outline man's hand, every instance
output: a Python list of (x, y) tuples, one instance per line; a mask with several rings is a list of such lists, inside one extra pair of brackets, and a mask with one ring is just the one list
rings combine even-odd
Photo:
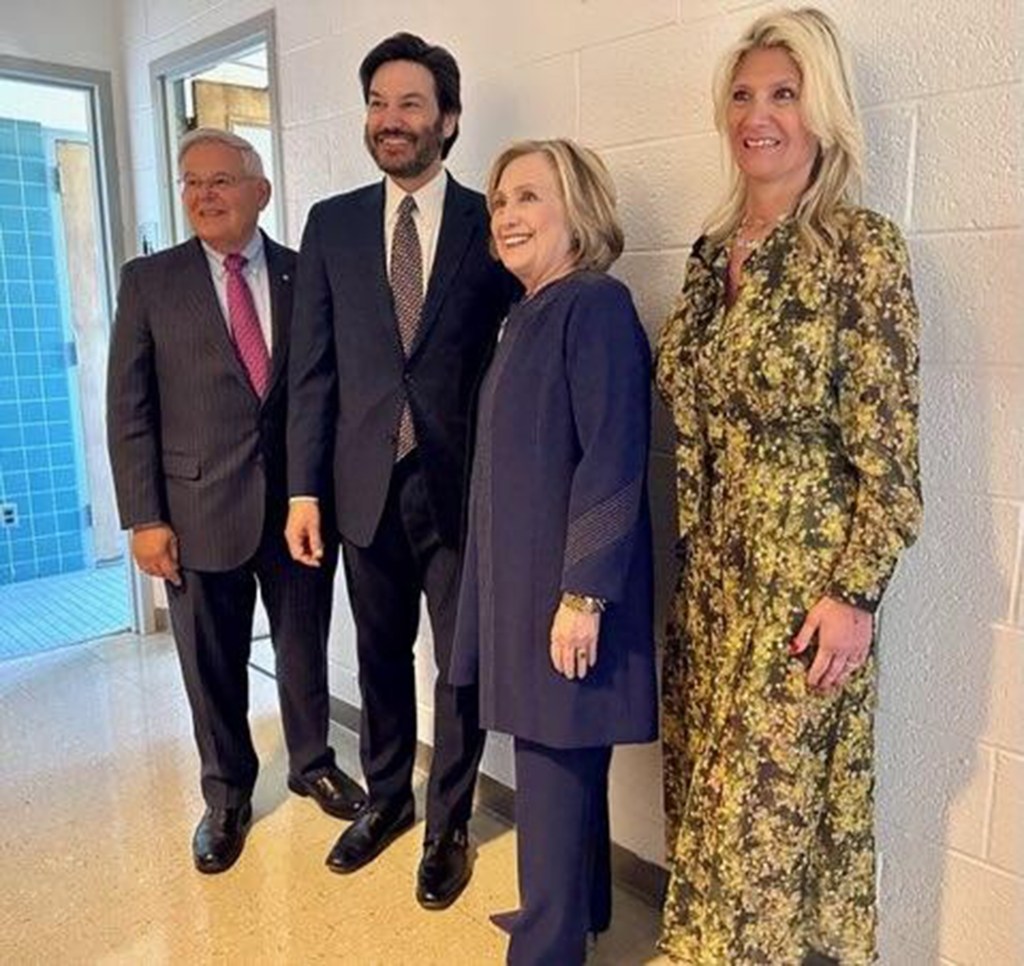
[(132, 555), (141, 571), (150, 576), (164, 579), (177, 586), (181, 585), (179, 566), (178, 542), (175, 533), (169, 525), (161, 523), (135, 529), (132, 533), (131, 544)]
[(319, 567), (324, 553), (321, 535), (321, 523), (319, 506), (316, 500), (291, 500), (285, 530), (285, 535), (290, 553), (294, 560), (310, 567)]

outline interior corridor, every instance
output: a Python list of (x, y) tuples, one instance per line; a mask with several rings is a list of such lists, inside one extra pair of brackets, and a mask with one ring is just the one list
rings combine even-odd
[[(172, 642), (166, 634), (143, 639), (126, 635), (25, 659), (0, 662), (0, 734), (4, 771), (0, 794), (0, 961), (6, 964), (222, 963), (497, 964), (503, 961), (505, 937), (488, 922), (488, 914), (516, 906), (514, 834), (504, 823), (479, 811), (470, 830), (479, 848), (474, 877), (462, 899), (445, 912), (424, 912), (414, 900), (414, 875), (421, 848), (422, 823), (398, 840), (376, 863), (347, 878), (329, 873), (322, 861), (343, 826), (306, 800), (289, 794), (274, 682), (260, 671), (251, 671), (251, 720), (262, 767), (254, 798), (255, 821), (240, 861), (226, 874), (202, 877), (191, 866), (190, 837), (202, 809), (188, 710)], [(589, 962), (606, 965), (665, 962), (655, 954), (657, 911), (620, 890), (611, 932), (602, 938)], [(342, 766), (358, 775), (355, 735), (332, 725)]]

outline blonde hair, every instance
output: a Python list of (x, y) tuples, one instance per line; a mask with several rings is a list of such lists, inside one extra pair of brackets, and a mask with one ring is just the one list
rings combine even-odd
[[(815, 251), (833, 246), (837, 236), (837, 211), (857, 200), (863, 163), (863, 138), (847, 60), (839, 42), (836, 27), (828, 15), (810, 6), (795, 10), (779, 10), (760, 17), (719, 63), (714, 84), (715, 125), (728, 144), (727, 116), (732, 85), (743, 58), (754, 49), (782, 49), (793, 59), (801, 74), (800, 109), (806, 128), (818, 139), (819, 149), (809, 182), (798, 201), (795, 216), (799, 237)], [(747, 191), (745, 181), (732, 155), (730, 185), (724, 200), (707, 221), (705, 230), (713, 242), (722, 243), (737, 229), (743, 217)]]
[(577, 267), (605, 271), (614, 263), (624, 248), (624, 235), (616, 213), (616, 195), (614, 185), (607, 168), (595, 152), (568, 139), (522, 140), (507, 146), (492, 164), (488, 179), (487, 192), (488, 209), (493, 211), (493, 202), (503, 171), (513, 160), (532, 154), (541, 154), (547, 159), (556, 173), (566, 211)]

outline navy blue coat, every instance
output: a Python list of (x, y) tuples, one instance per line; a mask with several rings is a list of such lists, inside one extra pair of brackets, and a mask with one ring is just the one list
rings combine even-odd
[[(582, 270), (555, 282), (512, 309), (480, 393), (467, 541), (450, 678), (453, 684), (479, 683), (482, 726), (561, 749), (650, 741), (656, 737), (657, 719), (653, 622), (652, 544), (646, 482), (650, 429), (650, 351), (627, 288), (606, 274)], [(606, 598), (610, 602), (601, 622), (597, 662), (584, 679), (571, 681), (556, 672), (549, 658), (550, 628), (563, 590)]]

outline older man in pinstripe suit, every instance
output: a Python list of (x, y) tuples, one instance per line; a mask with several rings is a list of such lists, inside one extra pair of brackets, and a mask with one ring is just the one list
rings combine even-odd
[(326, 649), (337, 548), (330, 548), (325, 565), (315, 571), (291, 561), (282, 535), (287, 510), (285, 452), (286, 374), (295, 254), (259, 232), (256, 222), (272, 191), (257, 154), (245, 140), (223, 131), (202, 128), (183, 139), (178, 156), (183, 203), (196, 237), (171, 249), (126, 264), (122, 274), (108, 376), (108, 436), (121, 521), (132, 533), (132, 553), (143, 572), (167, 581), (169, 607), (202, 765), (201, 788), (207, 806), (192, 842), (198, 871), (215, 874), (229, 868), (240, 855), (252, 816), (250, 798), (259, 765), (248, 727), (247, 665), (257, 584), (269, 614), (292, 792), (314, 798), (327, 813), (352, 820), (366, 800), (359, 786), (339, 769), (327, 741), (328, 709)]

